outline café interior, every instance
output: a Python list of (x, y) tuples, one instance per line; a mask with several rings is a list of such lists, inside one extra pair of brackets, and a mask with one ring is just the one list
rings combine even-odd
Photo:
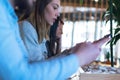
[[(116, 21), (113, 19), (114, 15), (112, 16), (109, 14), (107, 14), (109, 8), (110, 11), (113, 2), (112, 2), (109, 0), (61, 0), (61, 5), (60, 12), (62, 17), (64, 21), (62, 39), (62, 49), (63, 51), (73, 46), (77, 43), (85, 41), (92, 41), (97, 40), (103, 37), (108, 34), (111, 34), (111, 38), (112, 40), (115, 35), (115, 29), (119, 29), (118, 33), (119, 35), (120, 29), (118, 25), (117, 27), (117, 21)], [(80, 78), (80, 73), (87, 73), (93, 74), (96, 73), (100, 75), (96, 75), (100, 78), (101, 74), (107, 73), (108, 74), (114, 73), (115, 74), (119, 74), (120, 68), (120, 41), (119, 39), (120, 37), (117, 37), (116, 43), (111, 45), (111, 43), (106, 43), (102, 46), (101, 53), (95, 61), (89, 65), (86, 66), (76, 72), (76, 74), (71, 77), (70, 80), (88, 80), (88, 78), (86, 79), (83, 78), (85, 77)], [(95, 78), (97, 79), (92, 78), (88, 75), (87, 77), (91, 78), (89, 79), (92, 80), (97, 80), (95, 79), (101, 80), (113, 80), (111, 79), (105, 79), (104, 74), (102, 79)], [(115, 77), (116, 76), (110, 77), (112, 75), (107, 75), (111, 78), (114, 78), (115, 80), (119, 80), (113, 77)], [(91, 75), (95, 77), (97, 76), (93, 75)], [(113, 0), (116, 1), (118, 0)], [(86, 75), (88, 74), (84, 74)], [(112, 12), (111, 13), (112, 15)]]

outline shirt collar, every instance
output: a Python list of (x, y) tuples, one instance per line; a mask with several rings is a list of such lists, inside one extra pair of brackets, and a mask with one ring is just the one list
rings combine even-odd
[(11, 15), (15, 20), (16, 21), (18, 21), (18, 18), (15, 12), (13, 7), (9, 1), (10, 0), (6, 0), (7, 2), (6, 3), (8, 6), (8, 10)]

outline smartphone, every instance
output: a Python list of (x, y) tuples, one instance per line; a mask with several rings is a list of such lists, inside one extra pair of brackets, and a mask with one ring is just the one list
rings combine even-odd
[(110, 39), (111, 34), (108, 34), (106, 35), (102, 38), (93, 42), (93, 44), (98, 45), (96, 46), (100, 47), (105, 43), (109, 41)]
[(110, 39), (111, 35), (112, 34), (108, 34), (103, 37), (104, 38), (109, 37)]

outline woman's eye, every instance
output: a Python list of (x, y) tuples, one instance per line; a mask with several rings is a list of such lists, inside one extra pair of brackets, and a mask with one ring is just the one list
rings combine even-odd
[(55, 9), (57, 9), (57, 7), (52, 7)]

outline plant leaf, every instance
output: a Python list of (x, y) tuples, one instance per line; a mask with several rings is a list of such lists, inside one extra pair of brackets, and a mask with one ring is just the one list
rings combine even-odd
[(120, 28), (116, 28), (115, 31), (114, 35), (116, 35), (119, 31), (120, 33)]
[(115, 36), (113, 44), (116, 44), (117, 42), (120, 38), (120, 34), (119, 34)]

